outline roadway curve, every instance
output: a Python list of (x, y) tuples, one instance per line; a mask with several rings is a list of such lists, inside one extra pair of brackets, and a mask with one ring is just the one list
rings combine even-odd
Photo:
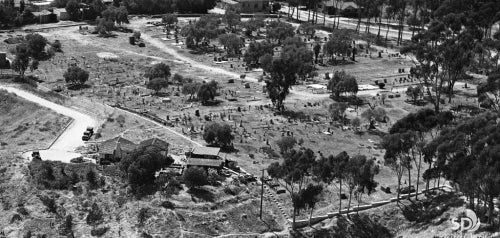
[[(83, 133), (86, 129), (86, 127), (91, 126), (95, 128), (98, 124), (96, 119), (75, 110), (55, 103), (42, 98), (31, 93), (14, 87), (0, 85), (0, 89), (2, 89), (15, 94), (20, 97), (44, 107), (48, 108), (58, 113), (73, 119), (73, 121), (59, 137), (53, 143), (50, 147), (45, 150), (40, 150), (40, 153), (43, 160), (54, 160), (69, 163), (71, 159), (82, 155), (75, 152), (75, 148), (85, 145), (81, 138)], [(28, 151), (25, 156), (29, 157), (30, 155)]]

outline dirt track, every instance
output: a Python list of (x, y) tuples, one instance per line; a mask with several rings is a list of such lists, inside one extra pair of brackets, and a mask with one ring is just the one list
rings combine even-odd
[(6, 90), (9, 92), (14, 93), (18, 96), (52, 110), (60, 114), (64, 115), (73, 119), (71, 124), (52, 145), (49, 149), (40, 151), (42, 159), (47, 160), (55, 160), (65, 162), (70, 162), (70, 159), (80, 156), (79, 154), (74, 152), (76, 148), (85, 145), (81, 138), (81, 136), (88, 126), (97, 127), (97, 120), (89, 116), (72, 109), (49, 101), (26, 91), (13, 87), (0, 85), (0, 89)]

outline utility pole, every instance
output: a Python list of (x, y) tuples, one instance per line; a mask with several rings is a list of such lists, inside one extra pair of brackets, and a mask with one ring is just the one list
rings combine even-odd
[(262, 221), (263, 202), (264, 186), (264, 178), (263, 180), (264, 174), (264, 170), (266, 169), (262, 169), (261, 184), (261, 196), (260, 211), (260, 218)]

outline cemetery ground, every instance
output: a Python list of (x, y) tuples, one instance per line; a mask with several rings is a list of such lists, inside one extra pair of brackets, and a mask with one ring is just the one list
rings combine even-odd
[[(327, 94), (315, 94), (304, 85), (296, 85), (285, 102), (286, 111), (282, 114), (274, 112), (261, 83), (242, 81), (229, 76), (207, 71), (186, 63), (146, 43), (146, 48), (128, 44), (128, 37), (132, 34), (117, 32), (115, 37), (103, 38), (80, 31), (78, 27), (68, 27), (40, 32), (50, 40), (60, 39), (64, 50), (48, 61), (41, 62), (39, 69), (33, 72), (41, 79), (40, 88), (56, 89), (72, 99), (62, 102), (67, 106), (73, 106), (100, 119), (99, 131), (101, 137), (91, 140), (88, 147), (81, 150), (92, 153), (92, 143), (120, 135), (135, 142), (156, 136), (170, 143), (174, 154), (182, 154), (195, 144), (172, 133), (163, 127), (111, 106), (119, 105), (140, 112), (144, 112), (171, 121), (170, 129), (189, 137), (194, 141), (203, 144), (202, 127), (211, 121), (227, 123), (232, 126), (235, 137), (234, 142), (235, 151), (223, 153), (223, 158), (237, 161), (240, 167), (256, 176), (271, 163), (280, 160), (279, 149), (275, 142), (283, 136), (293, 136), (301, 145), (325, 156), (345, 151), (350, 155), (363, 154), (375, 159), (382, 169), (375, 179), (382, 186), (391, 188), (392, 194), (387, 194), (378, 189), (372, 194), (361, 199), (362, 204), (394, 197), (397, 185), (394, 173), (383, 162), (384, 151), (379, 148), (381, 137), (393, 123), (410, 112), (414, 112), (420, 108), (410, 104), (404, 92), (409, 84), (395, 81), (408, 73), (398, 73), (399, 68), (409, 68), (412, 64), (408, 59), (388, 56), (385, 52), (380, 60), (375, 50), (372, 57), (357, 56), (357, 63), (331, 67), (319, 66), (318, 76), (309, 82), (323, 85), (328, 81), (322, 76), (335, 70), (344, 70), (357, 78), (359, 84), (373, 85), (375, 80), (388, 79), (385, 93), (395, 96), (383, 100), (376, 88), (358, 93), (373, 105), (385, 108), (389, 120), (385, 123), (379, 122), (373, 131), (366, 130), (367, 119), (363, 117), (360, 130), (332, 122), (327, 108), (332, 101)], [(89, 234), (91, 227), (85, 224), (84, 219), (93, 202), (92, 197), (98, 199), (106, 214), (104, 219), (109, 225), (109, 236), (124, 236), (145, 232), (151, 235), (163, 232), (169, 237), (205, 237), (201, 235), (250, 234), (270, 234), (284, 230), (286, 222), (274, 202), (265, 196), (264, 223), (258, 220), (260, 187), (256, 185), (240, 186), (228, 178), (221, 187), (204, 186), (199, 192), (184, 189), (169, 199), (177, 209), (171, 210), (161, 208), (162, 197), (158, 194), (139, 201), (127, 200), (125, 185), (113, 177), (113, 166), (103, 171), (106, 186), (98, 190), (87, 190), (82, 185), (76, 196), (68, 191), (47, 191), (35, 189), (32, 184), (23, 181), (22, 191), (31, 191), (21, 203), (14, 195), (3, 202), (9, 212), (0, 225), (8, 224), (10, 230), (17, 230), (36, 216), (56, 220), (54, 213), (44, 212), (21, 216), (25, 221), (11, 223), (10, 219), (17, 213), (13, 207), (23, 204), (29, 211), (44, 211), (39, 198), (54, 192), (68, 214), (74, 214), (76, 234)], [(157, 95), (145, 88), (144, 69), (161, 61), (169, 65), (173, 72), (198, 82), (216, 80), (220, 89), (215, 105), (205, 106), (181, 93), (181, 85), (172, 84)], [(174, 46), (171, 41), (165, 41), (165, 46), (202, 64), (220, 68), (239, 74), (246, 74), (248, 78), (257, 78), (263, 73), (258, 71), (248, 72), (242, 67), (243, 61), (231, 61), (224, 63), (214, 63), (213, 54), (195, 55), (182, 47)], [(66, 89), (62, 75), (70, 64), (75, 64), (89, 71), (90, 75), (87, 86), (78, 90)], [(329, 186), (313, 214), (321, 215), (338, 209), (338, 187), (334, 184)], [(474, 99), (469, 98), (475, 89), (461, 89), (448, 107), (463, 103), (474, 103)], [(17, 165), (8, 167), (9, 173), (20, 170), (27, 174), (27, 162), (16, 157), (11, 160)], [(290, 195), (286, 193), (276, 196), (290, 217), (292, 212)], [(141, 26), (140, 32), (161, 40), (162, 30), (152, 27)], [(364, 105), (358, 108), (348, 108), (347, 117), (351, 119), (358, 117), (370, 106)], [(137, 215), (145, 207), (149, 218), (143, 224), (137, 223)], [(8, 179), (5, 175), (6, 187), (13, 186), (16, 182), (28, 180), (25, 176)], [(45, 111), (41, 114), (63, 125), (64, 117), (54, 120), (55, 116)], [(152, 19), (133, 19), (132, 25), (142, 25)], [(2, 41), (8, 36), (1, 35), (0, 48), (13, 47)], [(306, 211), (299, 215), (298, 219), (309, 217), (310, 213)], [(29, 111), (37, 111), (27, 105), (23, 105)], [(342, 207), (346, 208), (347, 200), (342, 200)], [(353, 197), (352, 206), (357, 206), (357, 201)], [(228, 187), (231, 191), (223, 191), (222, 187)], [(416, 177), (416, 171), (412, 171), (412, 178)]]

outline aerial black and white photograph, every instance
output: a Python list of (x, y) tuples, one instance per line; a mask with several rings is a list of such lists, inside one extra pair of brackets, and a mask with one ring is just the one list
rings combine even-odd
[(307, 238), (500, 238), (500, 0), (98, 0), (0, 0), (0, 238)]

